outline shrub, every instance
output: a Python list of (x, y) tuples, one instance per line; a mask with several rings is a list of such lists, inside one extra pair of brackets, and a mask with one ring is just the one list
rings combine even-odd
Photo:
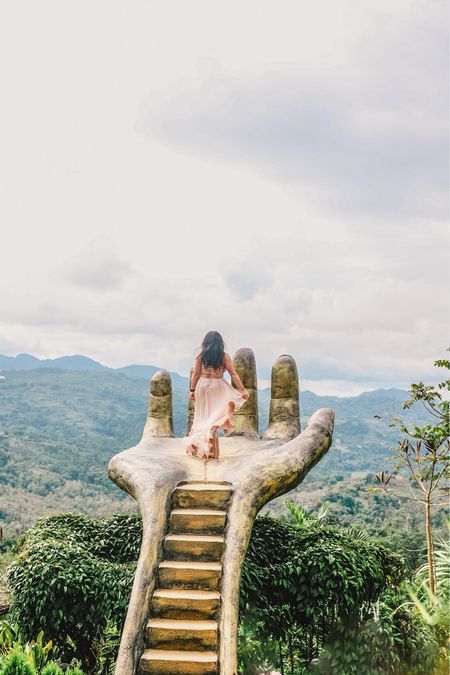
[(355, 614), (368, 613), (382, 591), (391, 584), (399, 584), (402, 578), (403, 566), (401, 558), (369, 540), (354, 537), (354, 533), (330, 526), (318, 524), (303, 528), (266, 516), (256, 519), (242, 573), (241, 592), (241, 614), (249, 608), (265, 623), (267, 634), (277, 638), (282, 637), (290, 626), (302, 626), (323, 635), (328, 633), (335, 621)]
[(63, 675), (63, 671), (62, 670), (58, 664), (54, 662), (50, 663), (48, 663), (41, 672), (41, 675)]
[(54, 654), (53, 644), (51, 640), (47, 642), (44, 639), (44, 634), (41, 630), (36, 638), (30, 641), (26, 641), (17, 623), (13, 624), (4, 620), (0, 620), (0, 656), (6, 656), (15, 651), (19, 651), (24, 653), (33, 669), (40, 673), (42, 669)]
[(142, 525), (139, 516), (116, 515), (110, 518), (96, 521), (78, 514), (63, 514), (38, 519), (32, 529), (28, 531), (21, 541), (18, 558), (13, 562), (8, 571), (8, 580), (13, 593), (12, 614), (23, 628), (26, 639), (41, 630), (53, 637), (67, 661), (76, 656), (91, 666), (95, 660), (94, 643), (98, 641), (109, 619), (121, 626), (125, 615), (140, 547)]
[(365, 673), (372, 675), (430, 675), (434, 673), (438, 650), (435, 636), (432, 630), (422, 622), (414, 611), (408, 611), (402, 604), (406, 597), (403, 591), (399, 592), (386, 591), (381, 597), (373, 616), (361, 623), (340, 623), (336, 625), (326, 643), (318, 661), (316, 672), (321, 675), (333, 675), (338, 672), (347, 675), (359, 675)]
[(32, 667), (26, 654), (18, 649), (16, 649), (8, 655), (3, 657), (0, 661), (0, 675), (36, 675), (36, 670)]
[[(404, 672), (400, 669), (382, 671), (380, 665), (388, 653), (393, 665), (408, 663), (412, 675), (420, 652), (433, 653), (433, 634), (409, 612), (394, 614), (395, 605), (387, 601), (389, 589), (397, 587), (404, 574), (402, 558), (358, 533), (309, 519), (303, 527), (267, 516), (256, 518), (242, 574), (240, 614), (244, 621), (241, 631), (241, 665), (255, 658), (262, 664), (274, 659), (274, 640), (278, 640), (278, 652), (291, 661), (291, 670), (305, 667), (322, 651), (319, 661), (320, 672), (347, 675), (355, 672), (373, 675)], [(141, 540), (141, 519), (137, 516), (118, 516), (96, 521), (74, 513), (38, 519), (21, 541), (18, 557), (8, 572), (13, 592), (13, 613), (28, 639), (42, 629), (51, 636), (67, 662), (73, 657), (82, 658), (90, 670), (105, 675), (112, 670), (118, 646), (120, 628), (125, 617)], [(76, 669), (66, 675), (83, 675)]]

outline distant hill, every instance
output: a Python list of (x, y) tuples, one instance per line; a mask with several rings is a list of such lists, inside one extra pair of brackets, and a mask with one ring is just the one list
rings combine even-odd
[[(130, 365), (116, 369), (116, 371), (124, 374), (129, 377), (142, 378), (149, 381), (160, 368), (154, 366), (138, 365)], [(189, 383), (189, 378), (182, 376), (175, 372), (170, 372), (172, 384), (172, 388), (188, 389)]]
[[(161, 368), (156, 366), (146, 365), (130, 365), (115, 369), (110, 368), (91, 358), (81, 355), (77, 355), (65, 356), (53, 359), (40, 359), (34, 356), (27, 354), (20, 354), (15, 357), (0, 355), (0, 371), (13, 371), (32, 370), (40, 368), (50, 368), (74, 371), (106, 371), (110, 370), (122, 373), (130, 377), (144, 378), (148, 380)], [(187, 389), (188, 385), (189, 379), (175, 372), (171, 372), (172, 386), (180, 388)]]
[[(107, 475), (107, 464), (113, 454), (139, 442), (146, 418), (148, 395), (148, 378), (152, 373), (151, 366), (130, 366), (132, 377), (121, 369), (116, 370), (103, 367), (78, 370), (44, 366), (41, 361), (37, 369), (8, 370), (6, 381), (0, 382), (0, 431), (8, 435), (0, 435), (0, 521), (7, 536), (16, 535), (30, 525), (40, 513), (64, 510), (74, 510), (96, 516), (135, 508), (134, 502), (112, 484)], [(332, 476), (354, 477), (389, 468), (385, 459), (392, 454), (389, 448), (399, 435), (384, 422), (373, 417), (401, 415), (405, 420), (425, 420), (420, 408), (403, 411), (400, 403), (407, 397), (406, 392), (395, 390), (379, 390), (348, 398), (322, 397), (308, 391), (300, 393), (301, 419), (303, 429), (314, 409), (331, 406), (337, 413), (332, 449), (313, 470), (308, 478), (323, 487)], [(180, 437), (185, 433), (187, 414), (187, 387), (174, 386), (173, 402), (175, 434)], [(267, 428), (270, 397), (270, 389), (258, 391), (260, 434)], [(74, 364), (84, 364), (76, 357), (64, 357)], [(28, 363), (30, 357), (18, 358), (19, 362)]]
[[(30, 354), (20, 354), (15, 357), (0, 355), (0, 371), (13, 371), (32, 370), (40, 368), (50, 368), (74, 371), (107, 371), (121, 373), (129, 377), (150, 380), (157, 371), (161, 370), (161, 367), (150, 365), (134, 364), (117, 368), (110, 368), (91, 358), (81, 355), (65, 356), (53, 359), (40, 359)], [(375, 398), (388, 396), (399, 401), (405, 400), (406, 392), (401, 389), (393, 389), (381, 389), (369, 392), (365, 392), (358, 397), (344, 397), (348, 406), (355, 398), (368, 397), (369, 401)], [(318, 396), (308, 391), (307, 393), (312, 403), (315, 399), (323, 406), (333, 407), (343, 397), (330, 397)], [(188, 390), (189, 378), (169, 370), (173, 387), (184, 390)], [(265, 387), (267, 394), (270, 399), (270, 387)]]
[(54, 359), (40, 359), (34, 356), (27, 354), (20, 354), (15, 357), (0, 355), (0, 370), (8, 371), (13, 370), (30, 370), (40, 368), (55, 368), (67, 370), (79, 370), (84, 371), (101, 370), (106, 367), (91, 358), (80, 355), (65, 356)]

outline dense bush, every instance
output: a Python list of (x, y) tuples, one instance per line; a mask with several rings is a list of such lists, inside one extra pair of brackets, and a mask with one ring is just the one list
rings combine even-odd
[[(264, 515), (256, 519), (242, 574), (240, 613), (243, 624), (241, 628), (241, 663), (256, 658), (262, 665), (281, 655), (290, 665), (291, 673), (313, 672), (311, 662), (319, 655), (314, 672), (344, 675), (416, 674), (420, 657), (425, 665), (432, 662), (434, 649), (433, 632), (408, 611), (395, 612), (395, 596), (389, 595), (400, 582), (404, 572), (401, 558), (357, 532), (334, 526), (310, 523), (303, 527)], [(74, 513), (37, 519), (34, 527), (20, 540), (18, 555), (8, 574), (13, 593), (13, 615), (31, 638), (41, 629), (51, 637), (67, 662), (73, 657), (82, 658), (88, 671), (108, 673), (116, 655), (119, 636), (126, 612), (141, 541), (141, 519), (137, 516), (118, 516), (96, 521)]]
[(401, 558), (369, 540), (355, 538), (355, 533), (330, 526), (311, 526), (303, 528), (264, 515), (256, 520), (242, 573), (241, 594), (241, 615), (250, 609), (264, 623), (267, 634), (280, 639), (294, 626), (302, 627), (311, 631), (317, 636), (326, 636), (338, 619), (364, 615), (388, 585), (400, 583), (404, 569)]
[(93, 646), (99, 641), (109, 619), (122, 626), (129, 599), (136, 562), (139, 553), (142, 527), (139, 516), (116, 515), (108, 519), (95, 521), (82, 515), (66, 514), (37, 519), (33, 528), (20, 539), (18, 559), (12, 563), (7, 577), (13, 593), (12, 614), (29, 637), (41, 630), (51, 636), (66, 658), (79, 657), (91, 665), (96, 658)]
[(422, 675), (434, 673), (437, 653), (437, 641), (433, 630), (422, 622), (417, 613), (403, 606), (407, 597), (404, 592), (388, 590), (382, 594), (373, 614), (368, 620), (360, 622), (338, 622), (327, 639), (314, 672), (323, 675), (359, 675), (363, 673), (367, 675)]
[[(249, 649), (262, 662), (272, 659), (271, 666), (293, 674), (348, 675), (438, 675), (444, 659), (439, 653), (440, 647), (436, 628), (423, 621), (405, 590), (403, 561), (399, 556), (390, 552), (360, 531), (325, 525), (316, 518), (303, 516), (302, 526), (265, 517), (256, 520), (243, 571), (241, 594), (241, 621), (252, 629), (246, 643), (241, 639), (241, 672), (248, 673), (246, 655)], [(275, 638), (279, 643), (277, 659), (263, 647)]]

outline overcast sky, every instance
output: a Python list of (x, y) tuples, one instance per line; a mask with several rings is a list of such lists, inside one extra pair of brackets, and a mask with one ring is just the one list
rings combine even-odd
[(245, 345), (255, 351), (261, 384), (270, 377), (271, 364), (279, 354), (290, 353), (296, 358), (304, 386), (320, 393), (350, 394), (379, 386), (404, 386), (413, 381), (433, 378), (433, 360), (444, 357), (448, 341), (448, 67), (447, 2), (439, 0), (238, 0), (119, 1), (110, 0), (0, 1), (0, 225), (0, 354), (27, 352), (43, 358), (81, 352), (111, 366), (143, 362), (187, 374), (206, 330), (220, 330), (230, 353)]

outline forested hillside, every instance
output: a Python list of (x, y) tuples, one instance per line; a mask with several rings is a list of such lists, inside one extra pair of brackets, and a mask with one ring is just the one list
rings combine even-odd
[[(5, 381), (0, 382), (0, 431), (9, 436), (0, 441), (0, 518), (6, 538), (13, 538), (32, 524), (37, 516), (47, 512), (72, 510), (99, 517), (115, 512), (134, 510), (134, 502), (112, 483), (107, 476), (107, 464), (113, 454), (138, 442), (145, 422), (148, 393), (148, 380), (108, 369), (80, 371), (51, 368), (40, 368), (33, 370), (9, 371)], [(327, 456), (311, 473), (306, 484), (301, 488), (303, 501), (312, 508), (329, 498), (333, 503), (333, 511), (371, 520), (375, 511), (381, 508), (367, 492), (367, 483), (371, 481), (373, 472), (388, 468), (385, 460), (390, 454), (389, 447), (397, 438), (396, 433), (375, 416), (401, 415), (407, 419), (424, 419), (421, 408), (402, 411), (401, 404), (407, 393), (396, 390), (378, 390), (352, 398), (320, 397), (308, 391), (301, 393), (301, 412), (303, 428), (313, 411), (320, 407), (333, 407), (337, 413), (333, 445)], [(174, 423), (177, 437), (184, 434), (187, 414), (187, 389), (174, 385)], [(260, 432), (266, 428), (271, 390), (266, 389), (259, 392)], [(276, 511), (278, 507), (276, 502), (271, 508)]]

